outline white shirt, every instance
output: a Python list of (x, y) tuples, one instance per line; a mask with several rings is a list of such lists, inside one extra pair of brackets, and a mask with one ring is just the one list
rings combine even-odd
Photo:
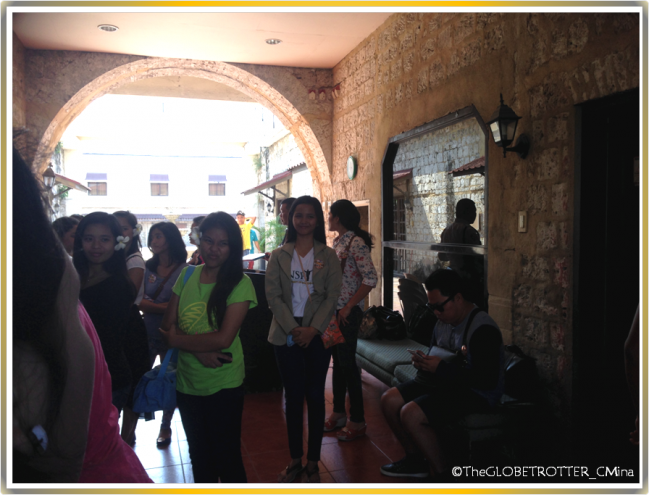
[(312, 281), (314, 258), (314, 249), (312, 248), (305, 257), (299, 257), (297, 250), (294, 250), (291, 266), (292, 297), (293, 317), (303, 317), (304, 313), (304, 309), (310, 293), (314, 290)]
[[(135, 253), (130, 256), (126, 259), (127, 270), (134, 268), (140, 268), (145, 270), (145, 263), (141, 254), (139, 253)], [(140, 285), (137, 289), (138, 291), (136, 299), (134, 303), (135, 305), (139, 305), (142, 300), (144, 291), (144, 277)]]

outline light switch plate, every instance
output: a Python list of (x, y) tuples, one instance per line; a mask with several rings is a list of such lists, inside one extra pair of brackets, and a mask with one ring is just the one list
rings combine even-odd
[(518, 214), (518, 232), (526, 233), (528, 228), (527, 211), (519, 211)]

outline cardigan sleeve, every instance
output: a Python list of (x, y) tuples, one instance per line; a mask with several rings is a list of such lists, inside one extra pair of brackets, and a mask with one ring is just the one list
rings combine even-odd
[(311, 321), (311, 326), (317, 329), (320, 333), (324, 333), (327, 328), (336, 308), (338, 299), (340, 295), (342, 284), (342, 273), (337, 255), (332, 248), (326, 247), (325, 250), (327, 257), (326, 265), (329, 269), (326, 277), (325, 286), (326, 298), (320, 305), (316, 311)]
[(293, 316), (292, 308), (288, 306), (283, 297), (283, 290), (281, 282), (281, 270), (279, 262), (281, 247), (272, 252), (270, 259), (267, 266), (265, 281), (265, 288), (267, 300), (274, 317), (277, 321), (284, 332), (287, 335), (295, 328), (299, 326)]

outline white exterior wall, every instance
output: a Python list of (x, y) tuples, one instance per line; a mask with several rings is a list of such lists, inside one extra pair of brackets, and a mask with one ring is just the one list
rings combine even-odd
[[(84, 192), (70, 191), (66, 206), (68, 215), (75, 213), (85, 214), (95, 211), (129, 210), (134, 213), (161, 214), (208, 213), (218, 211), (234, 213), (241, 209), (251, 216), (256, 216), (257, 199), (240, 193), (257, 180), (249, 156), (243, 155), (241, 148), (237, 155), (230, 153), (228, 157), (171, 157), (85, 154), (65, 149), (65, 175), (87, 186), (86, 173), (107, 173), (107, 196), (90, 196)], [(151, 196), (150, 174), (165, 174), (169, 176), (168, 196)], [(209, 196), (208, 175), (226, 175), (226, 196)]]

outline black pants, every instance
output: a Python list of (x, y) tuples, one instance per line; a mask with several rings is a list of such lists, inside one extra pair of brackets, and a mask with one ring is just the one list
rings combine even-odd
[(320, 455), (325, 417), (325, 400), (324, 393), (326, 377), (331, 356), (331, 349), (325, 349), (321, 338), (318, 333), (305, 349), (296, 344), (290, 347), (286, 345), (274, 346), (275, 354), (285, 391), (287, 429), (291, 458), (295, 459), (303, 457), (303, 405), (306, 397), (308, 412), (308, 445), (307, 460), (316, 462), (320, 460)]
[(195, 483), (234, 483), (247, 483), (247, 478), (241, 454), (241, 427), (244, 398), (244, 390), (241, 386), (236, 388), (223, 389), (214, 394), (206, 396), (198, 396), (186, 394), (177, 391), (177, 404), (182, 418), (182, 422), (187, 438)]
[(333, 346), (333, 374), (332, 378), (333, 390), (333, 412), (346, 414), (345, 404), (347, 391), (350, 398), (350, 420), (354, 422), (365, 423), (361, 377), (360, 371), (356, 363), (356, 353), (358, 332), (362, 319), (363, 311), (356, 305), (351, 311), (347, 319), (348, 324), (340, 327), (346, 342)]

